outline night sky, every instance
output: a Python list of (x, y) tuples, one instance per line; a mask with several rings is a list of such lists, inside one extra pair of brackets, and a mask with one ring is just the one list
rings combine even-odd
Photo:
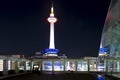
[(101, 35), (108, 9), (110, 2), (110, 0), (52, 0), (2, 0), (0, 2), (0, 54), (23, 54), (26, 56), (31, 56), (35, 54), (35, 52), (42, 51), (42, 52), (47, 48), (49, 47), (49, 23), (46, 21), (49, 16), (51, 4), (53, 1), (54, 5), (55, 17), (57, 17), (59, 22), (55, 23), (55, 45), (59, 50), (59, 55), (65, 54), (70, 58), (80, 58), (86, 56), (97, 56), (98, 54), (100, 42)]

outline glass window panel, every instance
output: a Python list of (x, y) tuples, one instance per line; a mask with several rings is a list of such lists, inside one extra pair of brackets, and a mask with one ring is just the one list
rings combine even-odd
[(60, 61), (55, 61), (54, 64), (54, 71), (63, 71), (64, 69), (64, 64), (62, 60), (62, 62)]
[(52, 71), (52, 61), (43, 61), (43, 66), (42, 64), (43, 71)]
[(65, 70), (68, 71), (75, 71), (76, 70), (76, 66), (74, 61), (67, 61), (65, 64)]

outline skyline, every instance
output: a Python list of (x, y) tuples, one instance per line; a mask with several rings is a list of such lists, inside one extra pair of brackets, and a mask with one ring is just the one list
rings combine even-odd
[[(60, 52), (58, 55), (66, 54), (68, 57), (73, 58), (78, 58), (86, 56), (97, 56), (100, 44), (100, 40), (102, 33), (102, 28), (103, 28), (108, 9), (110, 1), (111, 0), (99, 1), (89, 1), (90, 0), (83, 1), (75, 0), (77, 1), (66, 1), (62, 0), (58, 1), (59, 0), (55, 0), (53, 1), (54, 5), (54, 13), (58, 20), (55, 24), (55, 44), (56, 48), (58, 48)], [(7, 0), (9, 1), (1, 1), (0, 6), (1, 11), (0, 12), (0, 37), (1, 35), (0, 44), (0, 53), (11, 54), (15, 53), (19, 53), (23, 54), (27, 56), (31, 56), (35, 54), (35, 52), (41, 51), (44, 50), (49, 47), (49, 22), (46, 21), (49, 16), (51, 5), (51, 1), (47, 0), (37, 0), (31, 1), (33, 0), (28, 0), (24, 1), (24, 0), (17, 1), (13, 0), (11, 1)]]

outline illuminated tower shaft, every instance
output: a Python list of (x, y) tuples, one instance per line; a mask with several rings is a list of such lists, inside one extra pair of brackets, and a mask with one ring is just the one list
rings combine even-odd
[(50, 39), (49, 43), (50, 41), (49, 45), (49, 49), (55, 49), (54, 36), (54, 23), (50, 23)]
[(48, 21), (50, 24), (50, 39), (49, 48), (51, 49), (55, 49), (54, 38), (54, 24), (57, 20), (58, 19), (54, 17), (54, 12), (53, 7), (52, 5), (51, 10), (50, 17), (48, 17)]

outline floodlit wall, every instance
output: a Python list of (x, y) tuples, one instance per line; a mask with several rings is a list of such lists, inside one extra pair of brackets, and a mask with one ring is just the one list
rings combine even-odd
[(43, 61), (43, 66), (42, 64), (43, 68), (43, 71), (52, 71), (52, 61)]
[(62, 61), (54, 61), (54, 71), (64, 71), (64, 62)]
[(88, 71), (88, 65), (87, 61), (78, 61), (77, 71)]
[(108, 52), (109, 56), (117, 58), (120, 58), (120, 0), (111, 0), (110, 6), (108, 12), (108, 14), (107, 14), (103, 30), (102, 35), (101, 42), (102, 48), (107, 48), (108, 49), (107, 54)]
[[(43, 60), (42, 63), (42, 71), (88, 71), (88, 65), (89, 65), (87, 60), (74, 60), (70, 59), (72, 60), (61, 60), (63, 61), (59, 60)], [(34, 66), (34, 70), (38, 68), (37, 67), (41, 66), (39, 64)], [(95, 70), (90, 70), (91, 71), (97, 71)], [(94, 65), (93, 67), (92, 65), (92, 69), (94, 68)], [(96, 67), (98, 66), (95, 66), (95, 68)]]
[(0, 59), (0, 71), (3, 71), (3, 59)]

